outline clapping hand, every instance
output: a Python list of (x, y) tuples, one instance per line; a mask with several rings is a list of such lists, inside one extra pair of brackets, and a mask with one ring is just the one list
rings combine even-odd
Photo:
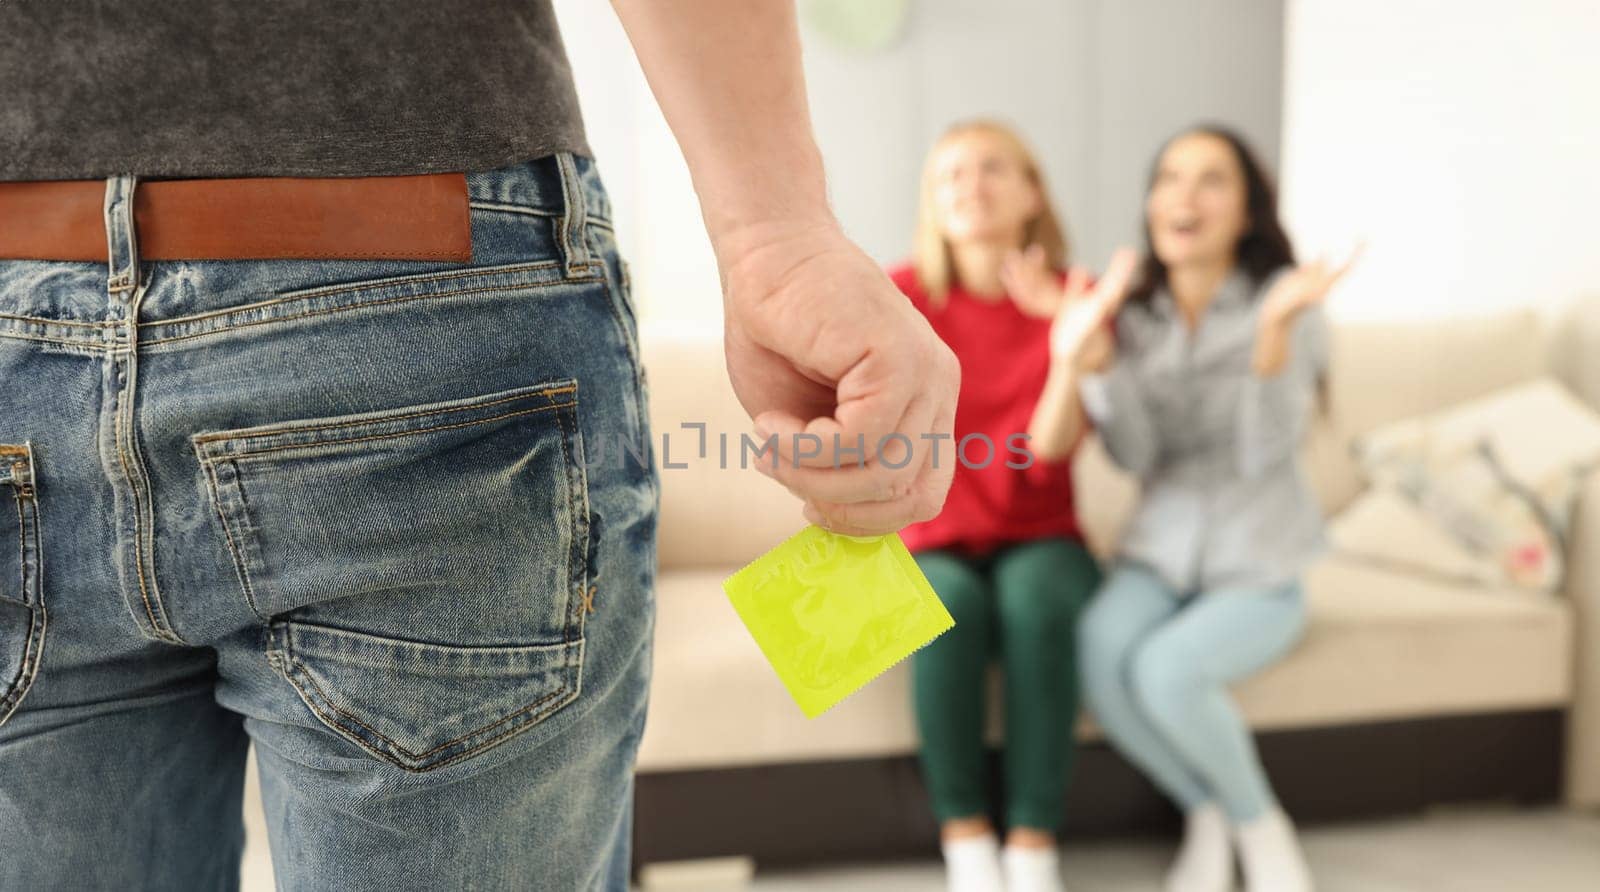
[(1091, 288), (1087, 286), (1088, 274), (1080, 268), (1074, 268), (1070, 274), (1051, 327), (1050, 349), (1053, 359), (1070, 363), (1077, 371), (1092, 372), (1103, 370), (1113, 360), (1115, 347), (1109, 324), (1125, 300), (1137, 257), (1133, 249), (1121, 248), (1113, 256), (1103, 276)]
[(1332, 288), (1350, 269), (1362, 253), (1363, 248), (1359, 246), (1343, 264), (1330, 268), (1323, 258), (1301, 265), (1283, 276), (1263, 299), (1261, 310), (1261, 320), (1264, 325), (1286, 326), (1308, 307), (1322, 303)]

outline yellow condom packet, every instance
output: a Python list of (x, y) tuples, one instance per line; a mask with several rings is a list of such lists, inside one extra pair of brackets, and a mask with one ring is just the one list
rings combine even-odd
[(728, 598), (778, 676), (807, 717), (813, 719), (955, 625), (954, 621), (897, 534), (867, 537), (846, 536), (810, 524), (724, 581)]

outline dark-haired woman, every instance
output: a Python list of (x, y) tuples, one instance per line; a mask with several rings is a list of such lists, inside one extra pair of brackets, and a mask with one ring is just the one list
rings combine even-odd
[[(1278, 659), (1299, 640), (1306, 616), (1299, 575), (1323, 542), (1321, 512), (1295, 457), (1327, 359), (1327, 331), (1321, 301), (1342, 272), (1316, 263), (1298, 267), (1278, 218), (1271, 185), (1245, 146), (1226, 130), (1207, 128), (1182, 133), (1163, 147), (1152, 171), (1145, 206), (1146, 252), (1140, 274), (1126, 298), (1111, 293), (1083, 312), (1080, 325), (1059, 327), (1062, 352), (1080, 357), (1082, 402), (1114, 461), (1141, 480), (1141, 500), (1106, 581), (1081, 619), (1079, 652), (1085, 696), (1112, 744), (1186, 812), (1185, 840), (1166, 880), (1169, 892), (1222, 892), (1231, 888), (1235, 845), (1251, 892), (1306, 892), (1312, 882), (1292, 825), (1279, 807), (1227, 685)], [(1099, 323), (1115, 316), (1114, 346), (1098, 335)]]

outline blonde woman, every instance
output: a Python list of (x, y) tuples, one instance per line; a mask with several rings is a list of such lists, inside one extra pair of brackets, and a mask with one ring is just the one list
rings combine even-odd
[[(1101, 578), (1081, 537), (1073, 507), (1070, 457), (1085, 427), (1074, 364), (1050, 350), (1052, 321), (1064, 305), (1086, 302), (1086, 276), (1081, 269), (1067, 273), (1067, 245), (1034, 157), (1016, 133), (997, 123), (977, 120), (952, 127), (933, 145), (924, 168), (915, 257), (889, 275), (955, 353), (963, 368), (953, 436), (935, 457), (956, 463), (955, 477), (941, 513), (900, 533), (957, 623), (954, 629), (914, 655), (914, 704), (921, 740), (920, 761), (938, 821), (951, 892), (1054, 892), (1061, 889), (1055, 844), (1074, 752), (1073, 726), (1079, 708), (1075, 647), (1078, 615)], [(1007, 827), (1003, 854), (992, 817), (984, 739), (986, 672), (990, 658), (997, 658), (1005, 677), (1004, 819)], [(1122, 281), (1131, 267), (1132, 255), (1123, 258)]]

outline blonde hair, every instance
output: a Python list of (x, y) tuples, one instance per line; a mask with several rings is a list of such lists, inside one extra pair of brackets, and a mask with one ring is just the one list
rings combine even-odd
[(974, 133), (990, 135), (1000, 140), (1023, 166), (1025, 174), (1039, 191), (1042, 209), (1025, 227), (1023, 246), (1038, 244), (1045, 250), (1047, 266), (1057, 270), (1066, 268), (1069, 258), (1067, 237), (1051, 202), (1041, 169), (1034, 154), (1016, 131), (1008, 125), (989, 119), (975, 119), (956, 123), (941, 134), (927, 154), (922, 171), (913, 260), (918, 277), (933, 306), (940, 307), (946, 301), (953, 277), (953, 266), (948, 241), (940, 230), (933, 199), (934, 173), (933, 162), (940, 149), (956, 137)]

